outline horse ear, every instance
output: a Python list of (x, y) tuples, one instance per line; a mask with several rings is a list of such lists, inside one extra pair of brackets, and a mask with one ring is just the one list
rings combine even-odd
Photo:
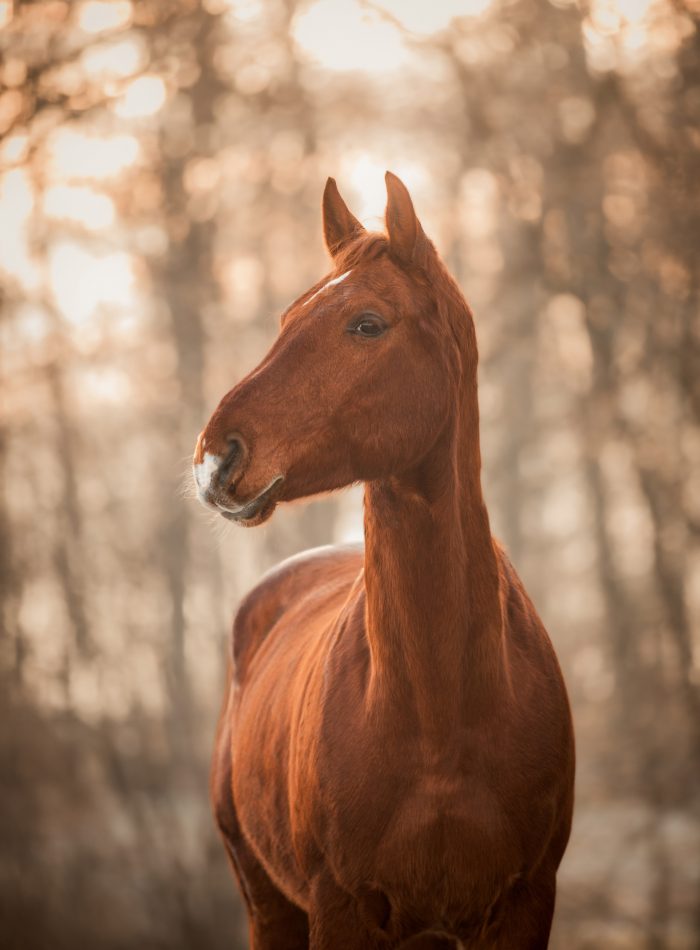
[(348, 242), (365, 230), (362, 225), (349, 210), (338, 190), (335, 180), (329, 177), (324, 190), (322, 205), (323, 213), (323, 223), (325, 242), (331, 257), (335, 257)]
[(429, 242), (416, 215), (410, 195), (406, 187), (398, 177), (387, 170), (385, 177), (388, 198), (385, 217), (391, 253), (404, 263), (423, 263)]

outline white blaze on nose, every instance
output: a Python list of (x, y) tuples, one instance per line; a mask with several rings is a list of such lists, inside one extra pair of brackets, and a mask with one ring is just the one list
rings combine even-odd
[(221, 457), (210, 453), (206, 452), (201, 463), (195, 463), (193, 467), (195, 480), (198, 488), (201, 493), (206, 493), (210, 486), (212, 478), (215, 473), (218, 469), (222, 461)]
[(331, 287), (339, 284), (347, 278), (353, 271), (349, 270), (338, 277), (337, 277), (330, 280), (305, 301), (302, 306), (306, 306), (316, 298), (320, 294)]

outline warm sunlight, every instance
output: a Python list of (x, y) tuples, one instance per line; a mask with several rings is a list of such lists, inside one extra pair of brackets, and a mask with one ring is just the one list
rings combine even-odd
[(3, 224), (0, 228), (0, 273), (9, 274), (26, 292), (37, 288), (40, 280), (38, 270), (28, 251), (26, 233), (30, 216), (34, 208), (35, 200), (29, 177), (23, 169), (13, 169), (0, 178), (0, 220)]
[(147, 61), (147, 52), (143, 43), (138, 36), (130, 36), (122, 39), (100, 43), (88, 48), (81, 57), (81, 66), (90, 79), (103, 82), (128, 78), (144, 67)]
[(110, 0), (110, 2), (100, 2), (100, 0), (90, 0), (80, 5), (78, 13), (78, 24), (84, 32), (94, 34), (127, 26), (130, 22), (132, 17), (132, 4), (123, 0)]
[[(444, 0), (438, 3), (426, 3), (421, 0), (314, 0), (294, 17), (291, 33), (299, 47), (315, 64), (334, 72), (356, 71), (381, 74), (399, 71), (420, 60), (420, 49), (415, 42), (449, 28), (457, 20), (475, 20), (490, 10), (493, 0)], [(632, 54), (648, 41), (654, 15), (659, 7), (659, 0), (595, 0), (590, 6), (585, 28), (588, 45), (601, 68), (606, 58), (604, 46), (612, 38), (619, 38), (624, 53)], [(239, 18), (250, 19), (246, 4), (230, 3)]]
[(422, 0), (378, 0), (373, 5), (376, 9), (385, 11), (389, 16), (394, 18), (406, 29), (420, 36), (427, 36), (447, 28), (454, 19), (461, 17), (476, 17), (483, 13), (490, 7), (492, 0), (440, 0), (440, 2), (427, 3)]
[(43, 200), (43, 210), (47, 216), (59, 220), (70, 221), (81, 225), (89, 230), (99, 230), (109, 227), (114, 223), (115, 215), (114, 203), (110, 197), (91, 188), (65, 185), (55, 185), (46, 190)]
[(391, 72), (405, 66), (410, 58), (411, 54), (400, 33), (392, 23), (384, 20), (377, 10), (366, 7), (354, 0), (318, 0), (295, 17), (293, 28), (294, 38), (304, 52), (314, 61), (325, 68), (337, 71)]
[(47, 141), (47, 156), (50, 174), (57, 179), (106, 179), (119, 175), (136, 162), (140, 153), (140, 146), (136, 137), (128, 134), (113, 135), (107, 136), (80, 132), (66, 125), (52, 134)]
[(60, 240), (53, 245), (49, 252), (48, 260), (50, 285), (56, 304), (68, 321), (73, 324), (81, 324), (92, 319), (100, 306), (105, 304), (120, 307), (134, 306), (135, 276), (131, 257), (123, 252), (101, 253), (97, 250), (87, 250), (82, 244), (72, 240)]
[(338, 71), (361, 71), (371, 73), (383, 73), (395, 71), (408, 65), (415, 59), (417, 51), (411, 47), (411, 41), (446, 29), (455, 18), (475, 17), (485, 12), (491, 4), (491, 0), (443, 0), (439, 3), (425, 3), (420, 0), (378, 0), (374, 3), (367, 3), (360, 0), (317, 0), (296, 16), (293, 25), (293, 34), (298, 44), (311, 59), (327, 69)]
[(349, 181), (354, 190), (353, 205), (353, 213), (369, 228), (382, 228), (383, 214), (386, 198), (385, 171), (390, 170), (399, 176), (413, 192), (415, 197), (420, 194), (420, 187), (425, 182), (426, 174), (423, 164), (409, 160), (392, 159), (388, 153), (380, 150), (375, 155), (368, 151), (352, 152), (342, 158), (340, 177), (343, 181)]
[(680, 20), (673, 32), (660, 28), (659, 19), (664, 17), (664, 4), (659, 0), (595, 0), (590, 6), (583, 24), (583, 32), (589, 64), (593, 70), (603, 72), (613, 68), (618, 63), (628, 66), (649, 59), (651, 52), (667, 52), (676, 48), (684, 22)]
[(130, 82), (124, 94), (114, 105), (114, 111), (121, 118), (139, 118), (153, 115), (161, 109), (167, 98), (166, 85), (160, 77), (153, 75), (139, 77)]
[(628, 24), (637, 24), (648, 18), (653, 7), (657, 5), (658, 0), (594, 0), (590, 7), (591, 20), (600, 31), (608, 34), (616, 32)]
[(21, 133), (7, 136), (0, 142), (0, 162), (4, 162), (10, 165), (20, 162), (25, 158), (27, 151), (29, 142), (27, 134)]

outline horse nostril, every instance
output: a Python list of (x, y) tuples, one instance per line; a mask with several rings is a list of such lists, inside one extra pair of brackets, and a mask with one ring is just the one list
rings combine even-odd
[(247, 454), (246, 446), (240, 436), (232, 435), (227, 438), (227, 442), (229, 446), (229, 450), (218, 469), (217, 476), (217, 480), (222, 487), (229, 488), (232, 477), (242, 466)]

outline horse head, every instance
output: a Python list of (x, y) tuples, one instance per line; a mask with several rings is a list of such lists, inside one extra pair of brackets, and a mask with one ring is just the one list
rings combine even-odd
[[(333, 179), (328, 179), (323, 198), (324, 237), (334, 269), (297, 299), (282, 313), (280, 334), (260, 364), (223, 397), (197, 441), (193, 470), (200, 502), (232, 521), (249, 526), (260, 524), (271, 515), (277, 503), (326, 492), (357, 482), (383, 479), (418, 468), (444, 430), (451, 415), (456, 380), (464, 371), (464, 355), (472, 349), (475, 368), (476, 352), (469, 310), (422, 228), (407, 189), (397, 177), (387, 171), (386, 234), (368, 233), (346, 206)], [(459, 341), (471, 327), (470, 339)]]

